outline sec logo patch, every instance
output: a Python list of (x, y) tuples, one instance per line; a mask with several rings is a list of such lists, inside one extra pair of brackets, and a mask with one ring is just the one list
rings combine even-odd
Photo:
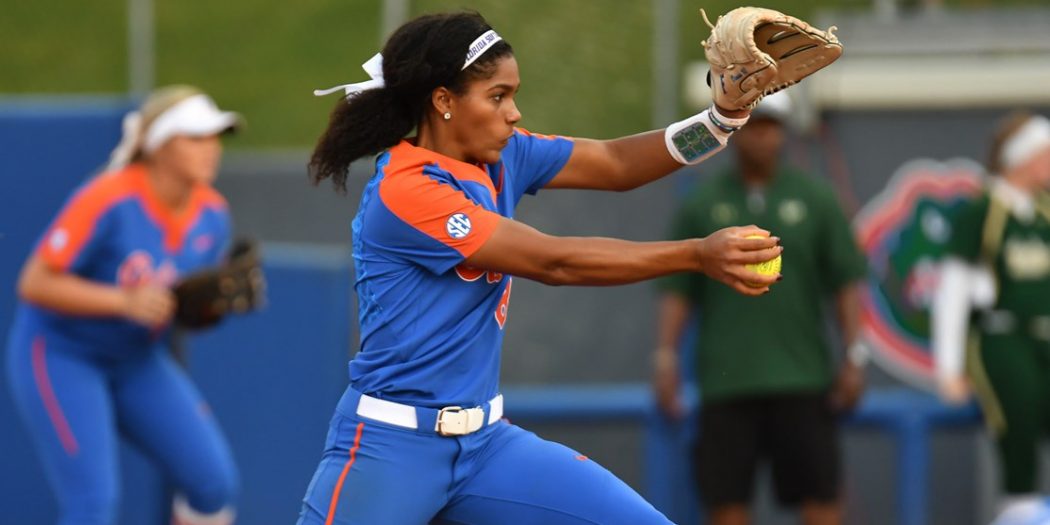
[(467, 236), (471, 230), (471, 222), (468, 216), (462, 213), (452, 214), (447, 220), (446, 225), (446, 230), (449, 236), (454, 239), (461, 239)]

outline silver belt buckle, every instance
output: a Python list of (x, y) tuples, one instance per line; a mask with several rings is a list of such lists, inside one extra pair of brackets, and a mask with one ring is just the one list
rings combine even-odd
[(469, 434), (469, 411), (466, 410), (459, 406), (451, 406), (440, 409), (437, 418), (436, 430), (439, 435), (444, 436), (459, 436)]

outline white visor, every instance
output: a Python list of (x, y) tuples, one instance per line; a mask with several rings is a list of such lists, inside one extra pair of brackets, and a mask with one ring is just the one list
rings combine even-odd
[(1042, 151), (1050, 146), (1050, 120), (1040, 115), (1036, 115), (1031, 118), (1003, 143), (1001, 157), (1003, 171), (1007, 172), (1027, 162)]
[(210, 97), (202, 93), (188, 98), (176, 104), (157, 117), (146, 132), (142, 147), (144, 152), (153, 153), (171, 138), (179, 135), (197, 137), (215, 135), (238, 127), (242, 123), (238, 113), (221, 111)]

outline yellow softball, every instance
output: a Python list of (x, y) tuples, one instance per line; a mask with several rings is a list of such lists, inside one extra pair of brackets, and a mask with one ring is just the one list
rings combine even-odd
[[(782, 265), (782, 257), (779, 255), (772, 259), (761, 263), (745, 265), (747, 269), (762, 275), (776, 275), (780, 273)], [(755, 234), (747, 236), (748, 239), (757, 238), (764, 238), (765, 236)], [(760, 287), (765, 285), (753, 284), (749, 283), (749, 286)]]

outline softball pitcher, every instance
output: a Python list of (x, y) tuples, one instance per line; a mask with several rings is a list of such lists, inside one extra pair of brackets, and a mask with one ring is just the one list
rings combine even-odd
[(299, 525), (548, 524), (668, 524), (668, 520), (614, 475), (573, 450), (540, 438), (502, 419), (503, 401), (498, 388), (501, 343), (512, 293), (512, 275), (554, 285), (611, 285), (634, 282), (676, 272), (702, 272), (749, 296), (766, 293), (779, 276), (763, 276), (745, 269), (745, 264), (773, 259), (781, 252), (777, 238), (753, 226), (728, 228), (703, 239), (642, 243), (603, 238), (551, 237), (512, 219), (517, 201), (546, 187), (626, 191), (655, 180), (688, 163), (697, 164), (723, 148), (731, 133), (747, 121), (749, 103), (761, 94), (761, 87), (738, 105), (715, 107), (663, 129), (607, 141), (535, 135), (516, 127), (521, 117), (515, 101), (521, 81), (512, 49), (478, 14), (460, 13), (423, 16), (406, 23), (389, 38), (382, 52), (364, 65), (372, 80), (319, 92), (345, 91), (309, 163), (315, 182), (327, 179), (344, 188), (350, 162), (380, 152), (352, 227), (362, 348), (350, 364), (350, 383), (333, 416), (322, 459), (308, 488), (300, 516)]

